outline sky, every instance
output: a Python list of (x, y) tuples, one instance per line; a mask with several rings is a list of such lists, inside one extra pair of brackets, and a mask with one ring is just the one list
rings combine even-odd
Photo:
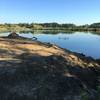
[(0, 0), (0, 23), (30, 23), (34, 22), (39, 23), (51, 22), (66, 23), (73, 23), (79, 25), (86, 24), (90, 24), (96, 22), (100, 22), (100, 0)]

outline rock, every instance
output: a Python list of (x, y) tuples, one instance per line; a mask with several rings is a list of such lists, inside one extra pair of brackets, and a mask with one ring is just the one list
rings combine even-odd
[(32, 40), (37, 40), (37, 38), (36, 37), (32, 37)]
[(20, 37), (17, 33), (13, 32), (7, 36), (9, 37), (7, 38), (19, 38)]

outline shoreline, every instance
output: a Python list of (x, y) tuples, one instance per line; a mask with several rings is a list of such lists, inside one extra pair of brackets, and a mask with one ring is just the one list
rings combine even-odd
[[(22, 33), (29, 33), (40, 32), (51, 32), (56, 33), (61, 32), (66, 33), (66, 32), (70, 33), (79, 32), (90, 32), (94, 34), (98, 34), (99, 36), (100, 32), (100, 31), (78, 31), (72, 30), (74, 31), (68, 30), (33, 30), (31, 31), (17, 31), (15, 32)], [(5, 33), (12, 32), (14, 31), (0, 31), (0, 33)], [(36, 34), (37, 34), (38, 33), (36, 33)]]
[(85, 55), (69, 51), (70, 50), (60, 48), (56, 45), (48, 43), (44, 43), (37, 41), (33, 41), (25, 39), (18, 39), (18, 36), (14, 39), (10, 37), (11, 38), (0, 38), (0, 80), (1, 78), (0, 87), (1, 87), (0, 92), (3, 92), (2, 96), (4, 99), (6, 94), (6, 98), (16, 98), (19, 100), (24, 100), (24, 96), (28, 100), (32, 99), (39, 100), (41, 99), (37, 99), (42, 97), (44, 100), (46, 95), (46, 98), (51, 98), (51, 100), (55, 99), (56, 100), (65, 98), (67, 99), (70, 95), (70, 97), (75, 99), (77, 97), (76, 96), (81, 99), (78, 100), (82, 100), (84, 93), (87, 98), (96, 98), (93, 100), (97, 100), (98, 96), (99, 96), (99, 92), (96, 88), (100, 86), (99, 82), (100, 74), (100, 63), (90, 57), (90, 58), (85, 56)]

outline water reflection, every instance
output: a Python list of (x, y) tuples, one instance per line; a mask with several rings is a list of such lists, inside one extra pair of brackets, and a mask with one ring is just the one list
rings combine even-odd
[(42, 33), (43, 34), (52, 34), (52, 35), (61, 33), (70, 34), (74, 34), (76, 32), (72, 31), (60, 30), (36, 30), (32, 31), (27, 31), (23, 32), (25, 31), (18, 32), (21, 34), (23, 33), (28, 34), (26, 33), (38, 34)]

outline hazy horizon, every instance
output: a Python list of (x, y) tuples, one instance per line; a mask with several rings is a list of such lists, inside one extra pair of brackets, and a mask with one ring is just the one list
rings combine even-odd
[(53, 22), (62, 23), (72, 23), (78, 25), (90, 24), (98, 22), (100, 22), (100, 12), (99, 14), (100, 6), (100, 1), (98, 0), (93, 1), (89, 0), (83, 0), (85, 1), (79, 0), (1, 0), (0, 5), (0, 23), (49, 23)]

